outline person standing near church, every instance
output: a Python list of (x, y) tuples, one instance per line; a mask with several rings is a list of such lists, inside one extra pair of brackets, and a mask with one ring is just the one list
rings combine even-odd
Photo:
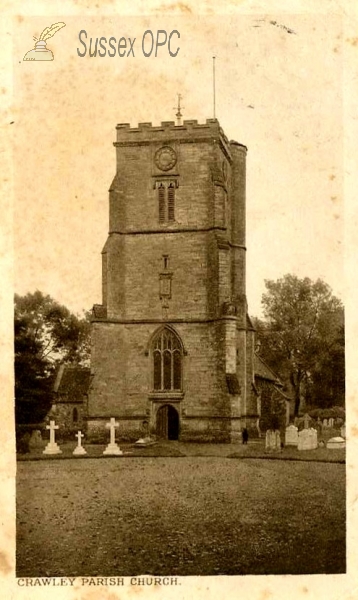
[(249, 436), (247, 428), (245, 427), (242, 432), (242, 440), (243, 444), (247, 444)]

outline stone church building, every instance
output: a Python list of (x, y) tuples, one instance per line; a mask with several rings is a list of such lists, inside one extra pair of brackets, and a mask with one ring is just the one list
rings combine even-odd
[(246, 244), (245, 239), (245, 170), (247, 147), (235, 141), (229, 141), (216, 119), (208, 119), (204, 125), (194, 120), (185, 120), (180, 126), (170, 121), (157, 126), (147, 122), (131, 128), (129, 124), (117, 124), (116, 173), (109, 191), (109, 235), (102, 253), (103, 302), (93, 307), (91, 377), (88, 402), (87, 431), (90, 439), (99, 441), (109, 436), (104, 424), (113, 416), (119, 423), (118, 440), (135, 440), (149, 431), (164, 438), (191, 441), (234, 442), (240, 440), (243, 426), (257, 434), (259, 411), (258, 394), (254, 384), (254, 331), (248, 315), (245, 285)]

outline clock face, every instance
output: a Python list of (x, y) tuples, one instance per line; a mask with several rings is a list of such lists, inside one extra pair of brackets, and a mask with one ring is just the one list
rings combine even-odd
[(154, 160), (156, 165), (159, 169), (163, 171), (167, 171), (173, 168), (177, 161), (177, 157), (174, 149), (168, 146), (164, 146), (158, 150), (155, 154)]

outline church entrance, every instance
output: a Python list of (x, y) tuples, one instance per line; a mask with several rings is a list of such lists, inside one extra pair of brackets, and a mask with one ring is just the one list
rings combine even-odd
[(178, 440), (179, 434), (179, 417), (178, 413), (176, 409), (170, 405), (164, 405), (159, 408), (157, 412), (156, 425), (156, 432), (158, 437), (170, 440)]

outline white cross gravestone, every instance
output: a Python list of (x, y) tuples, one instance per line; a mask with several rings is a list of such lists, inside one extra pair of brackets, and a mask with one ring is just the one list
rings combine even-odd
[(73, 450), (73, 455), (82, 455), (87, 454), (86, 450), (85, 449), (82, 445), (82, 438), (84, 437), (84, 433), (83, 435), (80, 430), (79, 430), (75, 437), (77, 438), (78, 444), (74, 451)]
[(285, 446), (293, 446), (297, 447), (298, 445), (298, 429), (295, 425), (291, 424), (286, 428), (285, 433)]
[(106, 428), (110, 428), (110, 442), (107, 446), (105, 450), (104, 449), (103, 454), (108, 455), (122, 455), (123, 453), (118, 445), (115, 441), (115, 428), (119, 427), (119, 423), (115, 421), (115, 418), (111, 417), (110, 422), (106, 424)]
[(45, 426), (47, 427), (45, 428), (50, 430), (50, 441), (43, 452), (45, 454), (58, 454), (62, 453), (62, 452), (59, 447), (55, 441), (55, 430), (59, 429), (59, 425), (55, 425), (55, 421), (51, 420), (50, 421), (50, 425)]

